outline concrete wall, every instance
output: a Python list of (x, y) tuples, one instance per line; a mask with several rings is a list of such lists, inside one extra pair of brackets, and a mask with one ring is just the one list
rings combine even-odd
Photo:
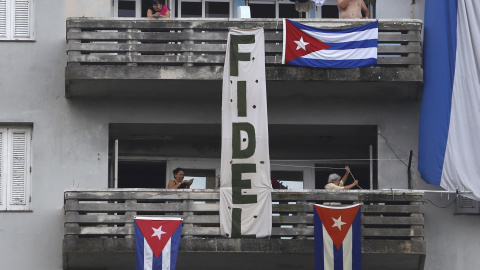
[[(3, 269), (30, 269), (49, 270), (62, 268), (63, 208), (63, 191), (67, 188), (107, 188), (108, 170), (108, 123), (220, 123), (220, 104), (206, 100), (200, 103), (180, 97), (169, 99), (75, 99), (69, 100), (64, 97), (64, 70), (66, 63), (65, 50), (65, 18), (71, 16), (109, 17), (111, 13), (110, 1), (69, 0), (37, 2), (35, 8), (35, 21), (36, 42), (0, 42), (0, 93), (0, 123), (33, 123), (33, 149), (32, 212), (0, 212), (0, 259)], [(405, 188), (407, 184), (406, 165), (399, 161), (391, 161), (387, 159), (407, 159), (409, 150), (416, 152), (420, 101), (411, 99), (399, 100), (352, 99), (345, 97), (332, 99), (313, 98), (308, 100), (300, 98), (268, 100), (270, 123), (288, 123), (352, 125), (378, 125), (378, 158), (385, 160), (379, 162), (380, 188)], [(452, 206), (442, 209), (427, 203), (426, 212), (427, 259), (425, 269), (466, 269), (480, 264), (480, 258), (475, 256), (480, 244), (476, 238), (480, 220), (480, 216), (453, 216)], [(393, 0), (377, 1), (379, 18), (396, 17), (410, 18), (410, 9)], [(417, 172), (415, 157), (413, 171), (414, 187), (418, 189), (431, 189), (435, 187), (424, 184)], [(448, 205), (447, 195), (434, 194), (426, 197), (440, 206)], [(420, 18), (421, 6), (423, 1), (416, 0), (415, 18)], [(298, 114), (298, 108), (302, 108), (302, 113)]]

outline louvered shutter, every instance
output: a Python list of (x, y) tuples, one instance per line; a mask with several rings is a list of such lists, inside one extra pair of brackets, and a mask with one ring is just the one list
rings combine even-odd
[(4, 138), (6, 137), (6, 134), (4, 129), (0, 129), (0, 210), (6, 210), (6, 181), (5, 168), (4, 170), (6, 160), (5, 156), (6, 156), (5, 146), (4, 145), (6, 141)]
[(31, 7), (30, 0), (14, 0), (14, 6), (13, 27), (14, 39), (21, 38), (19, 39), (26, 38), (31, 38), (31, 26), (32, 20), (31, 15), (32, 15), (30, 11)]
[(7, 37), (7, 0), (0, 0), (0, 39), (3, 39)]
[(9, 202), (11, 210), (15, 209), (19, 206), (22, 210), (26, 204), (27, 200), (26, 196), (27, 174), (27, 131), (13, 131), (11, 134), (12, 145), (11, 154), (12, 152), (11, 167), (11, 180), (9, 192), (10, 198)]

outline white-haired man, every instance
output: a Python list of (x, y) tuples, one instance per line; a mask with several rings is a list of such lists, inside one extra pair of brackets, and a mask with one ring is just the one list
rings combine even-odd
[(342, 178), (337, 174), (333, 173), (329, 175), (328, 182), (326, 186), (325, 184), (325, 189), (330, 190), (343, 190), (350, 189), (358, 184), (358, 180), (353, 180), (355, 181), (351, 184), (346, 186), (344, 186), (344, 184), (348, 177), (350, 170), (349, 166), (345, 166), (345, 174)]

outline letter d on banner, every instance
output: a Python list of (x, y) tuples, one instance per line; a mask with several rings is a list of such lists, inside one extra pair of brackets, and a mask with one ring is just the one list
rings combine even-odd
[(230, 29), (228, 37), (223, 79), (222, 110), (222, 144), (220, 194), (220, 228), (223, 236), (236, 238), (245, 237), (265, 237), (271, 235), (272, 221), (272, 210), (269, 150), (268, 145), (268, 131), (265, 70), (265, 45), (263, 27), (253, 29)]

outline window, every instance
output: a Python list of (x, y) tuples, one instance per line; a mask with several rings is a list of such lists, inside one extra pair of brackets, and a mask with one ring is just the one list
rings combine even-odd
[(181, 0), (177, 2), (178, 4), (178, 10), (177, 17), (186, 18), (228, 18), (232, 16), (231, 1), (229, 0), (208, 0), (210, 1), (202, 0)]
[(31, 171), (30, 167), (31, 159), (31, 128), (25, 127), (0, 127), (0, 211), (19, 211), (31, 209), (30, 191), (31, 181)]
[(252, 18), (306, 18), (307, 14), (304, 12), (300, 12), (296, 11), (295, 7), (295, 3), (288, 1), (254, 1), (249, 1), (250, 10)]
[[(142, 4), (140, 0), (115, 0), (113, 1), (114, 11), (114, 17), (141, 17), (141, 4)], [(145, 12), (146, 14), (146, 9)]]
[(0, 40), (33, 40), (34, 36), (33, 25), (34, 20), (33, 11), (33, 0), (0, 0)]

